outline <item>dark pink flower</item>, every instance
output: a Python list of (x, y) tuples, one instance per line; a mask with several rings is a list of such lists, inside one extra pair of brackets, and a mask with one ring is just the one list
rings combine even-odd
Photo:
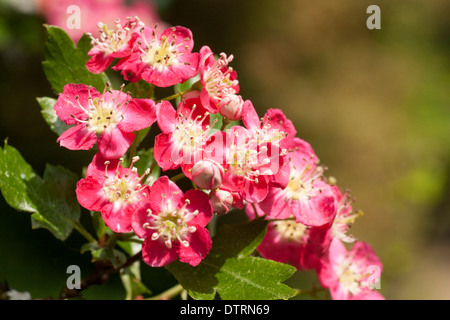
[(193, 97), (181, 101), (176, 111), (169, 102), (164, 101), (156, 106), (156, 110), (157, 122), (162, 132), (155, 139), (154, 151), (155, 159), (160, 167), (164, 170), (170, 170), (178, 168), (183, 164), (192, 165), (196, 162), (201, 159), (202, 150), (205, 143), (210, 126), (210, 120), (209, 113), (202, 107), (199, 97)]
[(131, 232), (131, 217), (136, 207), (145, 197), (149, 192), (148, 186), (141, 183), (144, 176), (139, 177), (136, 169), (132, 166), (138, 159), (137, 157), (133, 159), (132, 164), (128, 169), (121, 166), (122, 160), (105, 160), (100, 154), (96, 154), (87, 169), (86, 178), (80, 180), (77, 184), (76, 192), (79, 203), (88, 210), (101, 212), (103, 219), (108, 227), (117, 232)]
[(208, 253), (212, 244), (209, 233), (205, 227), (209, 222), (213, 213), (207, 194), (198, 190), (190, 190), (183, 194), (176, 184), (169, 180), (166, 176), (162, 176), (151, 186), (149, 195), (144, 203), (135, 211), (132, 221), (133, 229), (138, 237), (145, 238), (142, 250), (144, 261), (152, 267), (162, 267), (178, 259), (182, 262), (197, 266)]
[(323, 287), (328, 288), (333, 300), (381, 300), (385, 298), (375, 289), (379, 286), (382, 269), (382, 264), (370, 245), (363, 242), (356, 242), (349, 252), (339, 239), (334, 238), (331, 243), (328, 252), (320, 261), (320, 265), (317, 270), (318, 277)]
[(278, 221), (270, 222), (267, 228), (266, 234), (257, 249), (261, 256), (267, 259), (289, 264), (300, 270), (309, 270), (315, 268), (317, 257), (313, 247), (309, 241), (310, 228), (293, 220), (286, 219)]
[[(260, 119), (251, 101), (246, 101), (243, 106), (242, 119), (244, 125), (255, 137), (259, 143), (270, 143), (280, 149), (280, 157), (287, 157), (287, 151), (292, 148), (293, 140), (297, 133), (297, 132), (291, 120), (287, 119), (281, 109), (268, 109), (263, 118)], [(283, 160), (284, 165), (273, 178), (278, 184), (278, 187), (284, 187), (288, 184), (289, 172), (288, 160)]]
[(120, 70), (125, 79), (134, 82), (144, 79), (147, 82), (159, 87), (166, 87), (174, 85), (178, 83), (182, 83), (198, 74), (198, 70), (200, 58), (200, 54), (192, 52), (194, 44), (191, 31), (185, 27), (177, 26), (168, 28), (161, 33), (155, 28), (143, 27), (140, 31), (140, 37), (136, 40), (137, 44), (132, 55), (119, 61), (117, 65), (112, 68), (115, 70)]
[(139, 31), (144, 25), (140, 20), (130, 18), (127, 23), (122, 26), (120, 20), (116, 21), (116, 30), (111, 30), (104, 24), (100, 22), (98, 24), (100, 36), (97, 38), (92, 37), (92, 44), (93, 46), (88, 53), (90, 57), (89, 61), (86, 64), (87, 69), (91, 72), (96, 74), (105, 71), (110, 65), (115, 58), (122, 58), (130, 56), (136, 39), (139, 35)]
[[(289, 164), (290, 170), (288, 183), (285, 188), (275, 187), (270, 188), (266, 197), (259, 203), (254, 206), (247, 206), (246, 211), (251, 216), (255, 214), (259, 216), (265, 215), (269, 219), (286, 219), (293, 215), (296, 221), (305, 225), (318, 227), (326, 225), (332, 222), (335, 216), (337, 207), (335, 195), (330, 185), (323, 181), (323, 168), (317, 165), (317, 157), (309, 144), (305, 141), (299, 138), (293, 138), (293, 148), (289, 154), (290, 161)], [(257, 208), (255, 213), (253, 208)]]
[(201, 60), (199, 69), (200, 79), (202, 86), (201, 95), (201, 99), (204, 106), (209, 112), (213, 114), (219, 112), (219, 105), (224, 97), (230, 95), (235, 95), (240, 91), (236, 73), (228, 64), (232, 61), (233, 57), (232, 55), (227, 57), (225, 53), (221, 53), (219, 58), (216, 60), (211, 49), (207, 46), (203, 46), (200, 50)]
[(337, 186), (333, 186), (332, 188), (337, 200), (337, 211), (331, 227), (331, 232), (333, 237), (338, 239), (344, 242), (350, 243), (356, 240), (354, 236), (348, 235), (348, 231), (354, 223), (355, 219), (362, 215), (361, 211), (354, 212), (352, 208), (352, 204), (355, 200), (351, 198), (349, 189), (342, 193)]
[(68, 125), (75, 125), (64, 132), (56, 141), (70, 150), (88, 150), (98, 141), (99, 152), (104, 158), (117, 159), (125, 154), (135, 137), (133, 131), (138, 131), (150, 126), (156, 121), (155, 104), (153, 100), (147, 99), (134, 99), (121, 91), (113, 90), (105, 91), (102, 95), (94, 88), (81, 84), (68, 84), (64, 88), (57, 101), (54, 108), (58, 117)]
[(278, 182), (275, 178), (283, 166), (284, 159), (281, 155), (280, 150), (276, 145), (264, 142), (260, 143), (250, 131), (243, 127), (239, 126), (234, 126), (225, 132), (217, 132), (210, 136), (205, 146), (204, 156), (208, 157), (211, 155), (215, 161), (221, 163), (225, 170), (225, 175), (223, 181), (223, 186), (233, 192), (237, 192), (245, 201), (254, 203), (262, 201), (266, 196), (269, 190), (270, 185)]

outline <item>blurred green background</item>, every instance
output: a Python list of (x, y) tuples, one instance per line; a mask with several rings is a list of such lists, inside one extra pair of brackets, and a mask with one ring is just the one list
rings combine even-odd
[[(351, 231), (360, 240), (370, 243), (384, 263), (380, 292), (388, 299), (450, 299), (450, 19), (450, 2), (446, 0), (377, 1), (355, 0), (331, 1), (282, 0), (244, 0), (212, 1), (158, 0), (159, 15), (168, 25), (182, 25), (192, 30), (197, 51), (203, 45), (209, 45), (215, 53), (223, 52), (235, 55), (232, 65), (238, 73), (242, 97), (252, 100), (261, 117), (268, 108), (281, 108), (294, 123), (300, 137), (310, 142), (323, 163), (342, 189), (349, 188), (356, 199), (355, 208), (363, 210), (364, 216), (358, 219)], [(41, 65), (45, 35), (43, 18), (37, 14), (20, 12), (3, 0), (0, 4), (0, 138), (17, 148), (38, 173), (42, 173), (46, 163), (63, 165), (77, 172), (90, 161), (90, 154), (65, 150), (56, 144), (56, 136), (50, 131), (42, 118), (35, 97), (55, 96), (45, 78)], [(0, 281), (7, 280), (11, 287), (20, 291), (29, 291), (33, 297), (49, 297), (58, 295), (67, 278), (66, 269), (69, 264), (80, 264), (83, 276), (92, 270), (89, 254), (80, 255), (78, 249), (83, 240), (75, 233), (63, 244), (45, 230), (31, 230), (29, 214), (14, 211), (0, 198)], [(86, 292), (86, 298), (120, 299), (125, 296), (118, 277), (113, 277), (105, 287), (93, 287)], [(174, 281), (164, 269), (144, 270), (144, 280), (151, 290), (158, 293)], [(368, 30), (366, 8), (373, 3), (381, 7), (381, 30)]]

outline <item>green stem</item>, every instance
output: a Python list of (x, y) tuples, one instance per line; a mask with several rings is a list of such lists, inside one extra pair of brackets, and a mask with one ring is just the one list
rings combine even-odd
[(224, 131), (225, 128), (230, 124), (232, 120), (228, 119), (224, 117), (223, 116), (223, 121), (222, 126), (220, 130), (220, 131)]
[(180, 174), (173, 176), (175, 177), (173, 177), (169, 179), (173, 182), (175, 182), (179, 180), (184, 178), (185, 177), (184, 173), (180, 173)]
[(184, 91), (182, 91), (164, 98), (157, 101), (156, 102), (156, 103), (160, 103), (162, 101), (168, 101), (173, 100), (177, 98), (182, 96), (187, 93), (194, 90), (198, 90), (201, 88), (201, 84), (200, 80), (195, 83), (188, 89)]
[(153, 297), (146, 299), (149, 300), (168, 300), (176, 296), (181, 293), (184, 289), (180, 284), (178, 284), (173, 287), (165, 291), (160, 294)]
[(153, 97), (155, 86), (153, 85), (151, 85), (150, 88), (147, 93), (146, 98), (153, 99), (154, 95)]
[(134, 85), (138, 94), (140, 98), (142, 97), (142, 93), (139, 85), (135, 82)]
[(93, 243), (97, 243), (97, 241), (82, 225), (78, 222), (73, 221), (73, 227), (82, 235), (90, 242)]

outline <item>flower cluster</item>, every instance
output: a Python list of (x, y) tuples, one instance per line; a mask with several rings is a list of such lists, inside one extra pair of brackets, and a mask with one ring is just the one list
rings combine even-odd
[[(309, 143), (299, 137), (293, 124), (280, 109), (269, 109), (260, 119), (251, 101), (241, 98), (237, 72), (230, 67), (233, 57), (222, 53), (216, 56), (207, 45), (195, 52), (191, 30), (180, 26), (170, 27), (161, 32), (155, 27), (149, 27), (137, 18), (129, 19), (124, 25), (118, 24), (113, 31), (101, 24), (102, 29), (100, 38), (92, 38), (92, 46), (86, 66), (91, 73), (100, 73), (111, 67), (123, 76), (124, 80), (137, 86), (144, 82), (151, 87), (146, 98), (136, 98), (130, 93), (106, 87), (102, 94), (86, 84), (67, 84), (54, 107), (59, 118), (71, 127), (58, 138), (60, 145), (72, 150), (89, 150), (97, 145), (98, 151), (87, 169), (85, 177), (78, 182), (76, 192), (79, 203), (88, 210), (100, 212), (106, 225), (116, 233), (132, 232), (143, 240), (142, 251), (143, 260), (151, 266), (162, 267), (176, 260), (196, 266), (207, 256), (213, 245), (207, 226), (214, 215), (225, 215), (235, 208), (244, 209), (250, 220), (260, 217), (269, 220), (266, 235), (257, 250), (262, 257), (293, 265), (300, 270), (316, 270), (321, 285), (329, 290), (333, 299), (369, 299), (382, 297), (373, 287), (378, 284), (382, 266), (371, 247), (348, 234), (348, 230), (359, 213), (353, 211), (349, 192), (343, 192), (325, 176), (325, 168)], [(154, 161), (165, 172), (176, 170), (192, 181), (193, 189), (184, 191), (165, 174), (157, 178), (151, 175), (150, 169), (140, 174), (134, 164), (140, 159), (135, 154), (137, 144), (136, 133), (156, 123), (160, 131), (154, 139)], [(160, 100), (154, 98), (155, 88), (175, 86), (189, 80), (194, 83), (191, 88)], [(344, 243), (356, 242), (348, 253)], [(172, 103), (175, 97), (180, 98), (177, 106)]]

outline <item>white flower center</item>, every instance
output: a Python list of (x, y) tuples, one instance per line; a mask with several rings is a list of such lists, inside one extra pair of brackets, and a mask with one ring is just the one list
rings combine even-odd
[(188, 223), (192, 218), (198, 214), (198, 210), (192, 212), (188, 211), (186, 207), (189, 202), (186, 198), (185, 204), (180, 208), (176, 208), (176, 207), (171, 199), (166, 200), (166, 196), (163, 194), (162, 201), (161, 211), (155, 215), (148, 208), (147, 212), (148, 216), (152, 218), (151, 223), (147, 222), (143, 224), (143, 228), (154, 230), (150, 238), (154, 241), (159, 239), (163, 240), (167, 248), (172, 248), (174, 242), (179, 241), (183, 246), (188, 247), (190, 243), (184, 238), (188, 235), (195, 232), (196, 228), (193, 226), (189, 226)]
[(282, 238), (287, 240), (290, 242), (303, 242), (304, 237), (308, 234), (309, 228), (304, 225), (293, 220), (285, 220), (281, 221), (277, 221), (272, 224), (274, 228), (279, 234)]
[(122, 159), (119, 162), (115, 174), (107, 173), (107, 169), (110, 162), (105, 160), (105, 179), (103, 183), (103, 190), (106, 196), (110, 201), (112, 203), (130, 204), (135, 203), (143, 199), (146, 195), (142, 192), (145, 187), (141, 183), (142, 179), (149, 173), (149, 168), (142, 177), (138, 177), (137, 169), (133, 165), (139, 158), (135, 157), (132, 161), (130, 174), (126, 174), (120, 177), (119, 167)]

